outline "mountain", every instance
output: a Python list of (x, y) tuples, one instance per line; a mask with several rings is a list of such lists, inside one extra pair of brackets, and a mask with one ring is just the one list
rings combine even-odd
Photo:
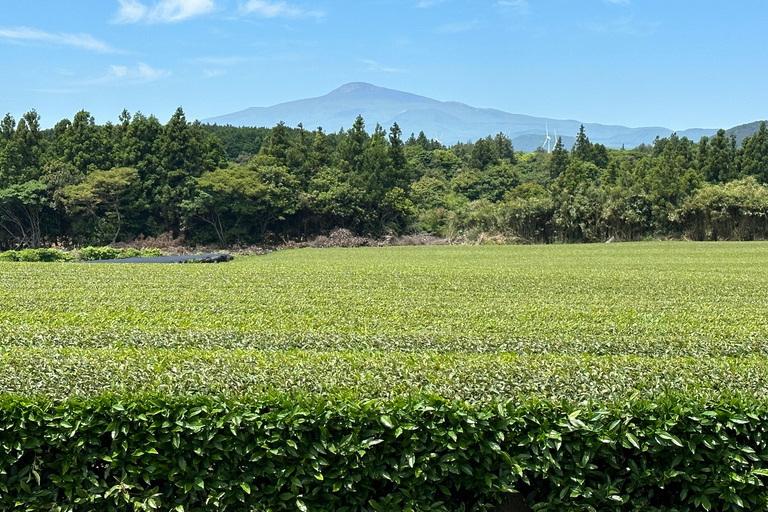
[[(387, 129), (397, 121), (405, 136), (422, 131), (430, 138), (437, 139), (446, 144), (470, 141), (502, 132), (511, 138), (516, 149), (532, 152), (544, 142), (547, 128), (554, 139), (555, 131), (569, 150), (582, 123), (590, 140), (616, 148), (625, 147), (632, 148), (644, 143), (649, 144), (657, 137), (667, 137), (674, 131), (663, 127), (630, 128), (626, 126), (585, 123), (575, 120), (559, 120), (508, 113), (497, 109), (476, 108), (457, 102), (444, 102), (413, 94), (379, 87), (365, 83), (349, 83), (323, 96), (284, 103), (268, 107), (252, 107), (238, 112), (202, 120), (211, 124), (242, 126), (273, 126), (282, 121), (291, 127), (302, 123), (307, 129), (322, 126), (327, 132), (351, 127), (357, 115), (362, 115), (369, 130), (378, 123)], [(690, 129), (677, 134), (698, 141), (701, 136), (716, 134), (714, 129)]]
[(746, 137), (754, 135), (759, 129), (762, 123), (768, 123), (768, 121), (755, 121), (755, 122), (739, 125), (730, 129), (726, 130), (726, 135), (730, 137), (731, 134), (735, 135), (737, 140), (737, 146), (741, 147), (743, 141)]

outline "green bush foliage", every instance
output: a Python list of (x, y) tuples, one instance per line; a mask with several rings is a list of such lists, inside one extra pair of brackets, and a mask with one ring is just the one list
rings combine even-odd
[(426, 398), (392, 402), (333, 401), (284, 396), (255, 401), (235, 401), (206, 397), (147, 397), (134, 399), (107, 396), (62, 403), (6, 398), (0, 404), (0, 490), (0, 503), (4, 509), (75, 511), (181, 510), (422, 511), (486, 510), (516, 491), (537, 511), (628, 511), (632, 510), (725, 511), (763, 510), (768, 503), (767, 407), (746, 402), (699, 404), (670, 399), (653, 403), (637, 401), (618, 409), (558, 406), (547, 403), (513, 405), (501, 403), (475, 409), (456, 403)]
[(19, 251), (13, 250), (9, 250), (0, 253), (0, 261), (11, 262), (15, 262), (19, 261), (18, 252)]
[(49, 248), (31, 249), (27, 248), (19, 251), (11, 250), (0, 253), (0, 261), (13, 262), (48, 262), (69, 261), (73, 259), (72, 254), (59, 249)]
[(19, 251), (11, 250), (0, 253), (0, 261), (15, 262), (49, 262), (70, 261), (76, 258), (84, 260), (104, 260), (135, 257), (156, 257), (162, 255), (162, 250), (153, 248), (140, 250), (132, 248), (124, 249), (117, 249), (106, 246), (104, 247), (87, 247), (79, 250), (74, 253), (52, 248), (24, 249)]
[(425, 393), (473, 404), (485, 404), (501, 399), (522, 403), (533, 397), (554, 402), (619, 404), (634, 398), (651, 399), (673, 393), (703, 400), (716, 400), (725, 396), (745, 395), (768, 402), (768, 380), (757, 376), (768, 375), (768, 361), (761, 357), (688, 359), (623, 356), (577, 356), (549, 355), (389, 353), (237, 350), (167, 349), (76, 349), (7, 347), (0, 349), (0, 388), (4, 393), (35, 394), (58, 400), (103, 393), (136, 394), (160, 389), (169, 394), (195, 393), (234, 396), (290, 393), (295, 391), (320, 396), (344, 396), (360, 400), (381, 398), (394, 399)]
[(107, 246), (99, 247), (88, 246), (79, 250), (80, 259), (88, 261), (89, 260), (110, 260), (120, 258), (122, 250)]
[(485, 510), (517, 490), (535, 511), (746, 511), (766, 509), (768, 474), (768, 329), (764, 320), (768, 243), (647, 243), (572, 246), (408, 247), (280, 251), (264, 257), (240, 258), (228, 265), (59, 265), (0, 263), (0, 510), (179, 510), (434, 511)]

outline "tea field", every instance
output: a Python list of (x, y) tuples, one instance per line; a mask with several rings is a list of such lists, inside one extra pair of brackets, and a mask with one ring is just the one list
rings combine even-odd
[(47, 396), (164, 389), (248, 393), (278, 391), (342, 394), (370, 398), (425, 392), (468, 401), (535, 397), (576, 400), (621, 398), (634, 394), (649, 395), (672, 390), (705, 396), (741, 392), (766, 396), (768, 336), (768, 243), (652, 243), (597, 245), (405, 247), (282, 251), (259, 257), (242, 257), (224, 265), (103, 265), (83, 263), (0, 263), (0, 386), (7, 393), (34, 389)]
[(632, 244), (521, 246), (453, 246), (294, 250), (241, 258), (225, 264), (162, 265), (0, 262), (0, 510), (72, 512), (172, 510), (182, 512), (241, 510), (265, 512), (492, 511), (497, 504), (518, 497), (512, 510), (593, 512), (668, 511), (753, 511), (768, 509), (768, 243), (711, 243), (653, 242)]

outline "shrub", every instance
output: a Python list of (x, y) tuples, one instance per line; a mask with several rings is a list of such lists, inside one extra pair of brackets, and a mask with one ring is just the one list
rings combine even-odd
[(162, 250), (158, 248), (144, 248), (146, 249), (141, 249), (140, 254), (141, 257), (157, 257), (162, 256)]
[(42, 248), (36, 250), (38, 255), (39, 261), (44, 262), (49, 262), (68, 261), (72, 259), (72, 255), (68, 252), (57, 249), (51, 248)]
[(122, 249), (117, 257), (119, 259), (123, 259), (142, 256), (142, 252), (140, 250), (133, 248), (125, 248), (127, 249)]
[(120, 250), (108, 246), (102, 247), (95, 247), (89, 246), (80, 250), (80, 259), (89, 261), (98, 260), (110, 260), (119, 258), (121, 254)]
[(0, 428), (3, 432), (0, 463), (0, 507), (4, 510), (76, 510), (80, 511), (187, 510), (416, 511), (487, 510), (512, 494), (520, 492), (536, 511), (721, 510), (765, 510), (768, 478), (764, 436), (768, 417), (766, 406), (742, 401), (691, 405), (671, 396), (659, 403), (631, 402), (617, 410), (535, 403), (519, 406), (501, 403), (477, 409), (439, 399), (417, 398), (398, 402), (323, 400), (284, 395), (261, 400), (158, 396), (136, 398), (109, 396), (59, 403), (6, 397), (0, 404)]
[(18, 252), (18, 251), (13, 250), (9, 250), (2, 253), (0, 253), (0, 261), (12, 262), (16, 262), (19, 261)]
[(24, 249), (18, 252), (18, 261), (23, 262), (37, 262), (41, 261), (40, 256), (37, 250), (33, 249)]

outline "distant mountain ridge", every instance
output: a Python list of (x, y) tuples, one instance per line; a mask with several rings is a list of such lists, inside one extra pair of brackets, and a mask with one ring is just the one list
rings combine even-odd
[[(310, 130), (320, 126), (331, 132), (350, 127), (358, 115), (362, 115), (369, 130), (377, 123), (386, 128), (397, 122), (405, 136), (422, 131), (429, 137), (447, 144), (471, 141), (501, 132), (511, 138), (516, 149), (531, 152), (544, 143), (547, 128), (553, 140), (555, 133), (562, 137), (565, 146), (570, 149), (580, 125), (584, 124), (586, 132), (591, 141), (615, 148), (633, 148), (643, 143), (650, 144), (657, 137), (668, 137), (674, 130), (662, 127), (649, 127), (633, 128), (617, 125), (607, 125), (570, 120), (561, 120), (510, 113), (494, 109), (472, 107), (458, 102), (444, 102), (410, 93), (379, 87), (367, 83), (353, 82), (342, 86), (323, 96), (284, 103), (268, 107), (253, 107), (230, 114), (204, 119), (204, 123), (240, 126), (273, 126), (282, 121), (291, 127), (301, 123)], [(717, 130), (696, 128), (677, 132), (679, 136), (698, 141), (701, 137), (714, 135)]]

